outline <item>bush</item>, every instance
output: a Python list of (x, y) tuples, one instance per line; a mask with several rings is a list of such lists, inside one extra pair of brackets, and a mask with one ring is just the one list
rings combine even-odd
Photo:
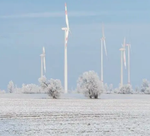
[(15, 86), (13, 82), (14, 81), (10, 81), (7, 87), (8, 88), (8, 92), (11, 93), (13, 93), (15, 90)]
[(88, 71), (90, 72), (84, 72), (79, 78), (77, 82), (77, 88), (79, 91), (79, 92), (83, 93), (86, 97), (93, 98), (97, 99), (98, 97), (103, 91), (102, 83), (101, 83), (97, 74), (93, 71)]
[(141, 92), (145, 93), (146, 94), (150, 94), (150, 83), (147, 79), (143, 79), (141, 87)]
[(129, 84), (125, 85), (124, 85), (120, 88), (118, 93), (121, 94), (132, 94), (133, 92), (132, 86)]
[(62, 88), (61, 81), (57, 79), (52, 79), (48, 82), (50, 83), (47, 88), (48, 90), (48, 95), (53, 98), (56, 99), (60, 97), (61, 93), (63, 93)]
[(42, 89), (45, 90), (46, 90), (46, 91), (50, 97), (51, 97), (55, 99), (59, 98), (63, 92), (62, 90), (64, 90), (62, 88), (61, 81), (57, 79), (53, 79), (47, 80), (46, 77), (41, 77), (43, 78), (39, 78), (39, 81)]
[(21, 90), (22, 93), (31, 94), (36, 93), (40, 93), (40, 87), (38, 85), (32, 84), (25, 84), (27, 85), (23, 84)]
[(5, 94), (6, 93), (5, 90), (0, 90), (0, 94)]

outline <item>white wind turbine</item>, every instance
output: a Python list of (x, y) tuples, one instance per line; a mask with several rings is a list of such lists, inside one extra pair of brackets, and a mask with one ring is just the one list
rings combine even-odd
[[(43, 74), (45, 72), (46, 74), (46, 68), (45, 55), (45, 48), (43, 46), (43, 53), (40, 55), (41, 59), (41, 77), (43, 77)], [(44, 69), (44, 72), (43, 71), (43, 67)]]
[(65, 27), (61, 29), (65, 31), (65, 38), (64, 42), (65, 40), (64, 54), (64, 88), (66, 94), (68, 90), (68, 72), (67, 68), (68, 70), (67, 61), (67, 48), (68, 36), (70, 31), (68, 18), (67, 9), (67, 5), (65, 2), (65, 11), (66, 23), (66, 27)]
[(102, 32), (101, 45), (101, 81), (103, 84), (103, 46), (104, 48), (106, 57), (107, 55), (106, 44), (105, 40), (104, 31), (104, 27), (102, 25)]
[(126, 43), (125, 45), (125, 37), (124, 39), (123, 48), (120, 49), (121, 53), (121, 76), (120, 87), (124, 86), (123, 85), (123, 62), (126, 69), (126, 60), (125, 47)]

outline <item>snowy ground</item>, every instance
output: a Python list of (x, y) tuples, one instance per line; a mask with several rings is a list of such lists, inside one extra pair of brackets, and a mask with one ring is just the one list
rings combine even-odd
[[(46, 95), (41, 95), (41, 99), (39, 99), (40, 95), (21, 95), (17, 98), (15, 98), (16, 96), (4, 95), (0, 95), (0, 136), (56, 136), (78, 136), (101, 136), (99, 135), (108, 136), (150, 136), (150, 95), (102, 95), (100, 99), (96, 100), (84, 99), (67, 99), (60, 99), (56, 100), (43, 98), (47, 98)], [(78, 95), (71, 95), (67, 97), (70, 98), (74, 96), (81, 97)]]

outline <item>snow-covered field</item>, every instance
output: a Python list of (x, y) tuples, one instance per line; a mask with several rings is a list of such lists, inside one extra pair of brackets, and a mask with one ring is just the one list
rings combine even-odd
[[(150, 136), (150, 95), (103, 95), (102, 94), (101, 99), (94, 100), (96, 99), (59, 99), (55, 100), (51, 99), (39, 99), (39, 95), (33, 98), (29, 95), (25, 95), (21, 97), (16, 98), (12, 95), (13, 99), (9, 96), (5, 95), (0, 95), (0, 136), (56, 136), (77, 136), (75, 135), (83, 136), (98, 136), (102, 135), (107, 136)], [(43, 95), (42, 98), (46, 98), (46, 95)]]

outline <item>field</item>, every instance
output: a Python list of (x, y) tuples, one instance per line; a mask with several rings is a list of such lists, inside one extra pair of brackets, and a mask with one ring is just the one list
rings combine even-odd
[(60, 99), (56, 100), (44, 98), (45, 99), (33, 98), (29, 97), (11, 98), (2, 97), (2, 94), (0, 97), (0, 136), (78, 136), (98, 136), (102, 135), (107, 136), (150, 136), (150, 96), (145, 96), (133, 95), (128, 98), (128, 95), (103, 95), (100, 99), (96, 100), (84, 99)]

